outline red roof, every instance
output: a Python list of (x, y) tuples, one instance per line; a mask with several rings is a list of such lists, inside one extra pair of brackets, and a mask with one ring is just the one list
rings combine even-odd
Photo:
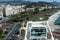
[[(55, 36), (60, 37), (60, 33), (52, 32), (53, 36)], [(54, 30), (60, 30), (60, 28), (56, 29)], [(50, 32), (48, 34), (52, 35), (50, 33)]]
[(51, 33), (55, 36), (60, 37), (60, 33), (57, 33), (53, 32)]
[[(55, 36), (60, 37), (60, 33), (52, 32), (53, 36)], [(48, 33), (48, 34), (52, 35), (49, 33)]]
[(60, 28), (59, 28), (55, 30), (60, 30)]

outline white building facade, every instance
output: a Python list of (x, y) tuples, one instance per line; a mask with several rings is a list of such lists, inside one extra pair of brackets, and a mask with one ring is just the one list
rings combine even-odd
[(35, 22), (29, 21), (31, 22), (27, 22), (27, 26), (25, 35), (25, 39), (23, 40), (46, 40), (47, 38), (47, 28), (44, 22)]
[(26, 10), (22, 7), (24, 6), (8, 6), (5, 8), (5, 12), (6, 16), (7, 16), (19, 13), (20, 12), (24, 12)]

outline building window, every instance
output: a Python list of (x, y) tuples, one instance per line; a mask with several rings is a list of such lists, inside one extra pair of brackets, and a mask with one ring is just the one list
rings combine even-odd
[(32, 27), (31, 32), (31, 36), (46, 36), (46, 28), (40, 28), (36, 29), (38, 28), (33, 29)]
[(31, 39), (34, 40), (38, 40), (36, 39)]

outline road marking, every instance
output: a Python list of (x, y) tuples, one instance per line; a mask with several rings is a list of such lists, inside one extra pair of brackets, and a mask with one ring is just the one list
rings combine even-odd
[(5, 40), (6, 40), (11, 33), (14, 29), (17, 23), (15, 23), (14, 27), (12, 29), (4, 39)]

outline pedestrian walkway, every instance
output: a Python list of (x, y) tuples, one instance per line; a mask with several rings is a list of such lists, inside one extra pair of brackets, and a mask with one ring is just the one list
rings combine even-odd
[(59, 9), (59, 11), (50, 17), (49, 18), (48, 22), (52, 30), (58, 28), (60, 28), (58, 25), (54, 25), (55, 20), (59, 17), (60, 11)]

